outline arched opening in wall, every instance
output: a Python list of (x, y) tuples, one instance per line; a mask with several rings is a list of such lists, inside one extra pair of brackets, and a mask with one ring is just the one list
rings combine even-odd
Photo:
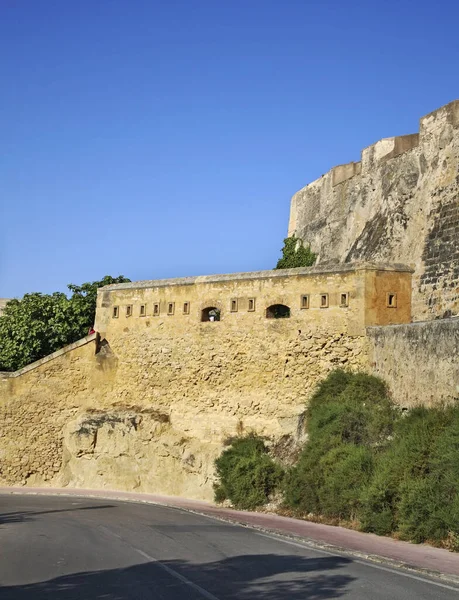
[(266, 309), (266, 318), (277, 319), (290, 318), (290, 307), (282, 304), (276, 304), (271, 306)]
[(205, 307), (201, 312), (201, 322), (205, 322), (220, 321), (221, 313), (221, 312), (218, 308), (214, 307)]

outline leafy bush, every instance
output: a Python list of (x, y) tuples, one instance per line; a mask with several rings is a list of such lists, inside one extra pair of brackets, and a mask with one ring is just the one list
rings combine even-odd
[(282, 484), (285, 505), (302, 513), (311, 513), (335, 520), (357, 520), (362, 530), (384, 535), (397, 534), (400, 538), (418, 542), (429, 541), (459, 552), (459, 404), (429, 408), (422, 407), (414, 408), (405, 416), (391, 403), (385, 384), (371, 375), (334, 371), (323, 381), (310, 401), (306, 412), (308, 439), (295, 465), (283, 476), (282, 469), (272, 461), (262, 440), (254, 436), (236, 439), (216, 462), (220, 483), (215, 488), (215, 500), (220, 501), (229, 498), (235, 506), (249, 509), (265, 503), (270, 495)]
[(232, 441), (231, 447), (223, 451), (220, 457), (215, 460), (216, 472), (220, 482), (214, 486), (215, 502), (221, 502), (228, 498), (236, 508), (247, 509), (252, 509), (264, 504), (269, 500), (270, 495), (274, 493), (283, 478), (283, 469), (271, 459), (262, 438), (252, 435), (237, 438)]
[(330, 374), (321, 384), (311, 399), (306, 413), (308, 440), (297, 463), (286, 476), (284, 489), (286, 505), (304, 512), (310, 512), (340, 519), (353, 519), (360, 506), (360, 498), (363, 490), (372, 477), (375, 454), (387, 445), (399, 415), (398, 411), (391, 402), (385, 384), (377, 378), (364, 374), (354, 374), (338, 370)]
[(335, 517), (341, 519), (354, 519), (360, 504), (361, 489), (367, 484), (372, 474), (373, 464), (373, 454), (368, 448), (351, 444), (342, 444), (326, 454), (319, 463), (323, 473), (323, 482), (318, 491), (319, 506), (323, 515), (327, 517)]
[(311, 251), (310, 246), (304, 246), (303, 241), (294, 235), (284, 239), (284, 245), (282, 249), (282, 257), (278, 261), (275, 269), (283, 269), (313, 266), (316, 260), (316, 255)]
[(376, 447), (387, 444), (388, 436), (392, 433), (395, 423), (399, 416), (399, 412), (390, 399), (384, 382), (377, 378), (363, 373), (353, 374), (339, 370), (331, 373), (322, 383), (311, 399), (307, 409), (307, 427), (310, 440), (326, 448), (332, 448), (341, 443), (349, 443), (371, 447)]
[(452, 539), (459, 534), (459, 405), (446, 407), (428, 408), (421, 407), (413, 409), (408, 416), (398, 423), (391, 446), (378, 458), (374, 478), (362, 495), (361, 524), (363, 530), (386, 534), (396, 530), (402, 538), (416, 542), (431, 541), (439, 543), (448, 538)]
[(311, 444), (307, 443), (301, 453), (297, 464), (291, 469), (286, 474), (284, 485), (284, 501), (287, 506), (302, 512), (311, 513), (320, 513), (319, 490), (323, 484), (323, 476), (319, 463), (321, 455), (318, 447)]

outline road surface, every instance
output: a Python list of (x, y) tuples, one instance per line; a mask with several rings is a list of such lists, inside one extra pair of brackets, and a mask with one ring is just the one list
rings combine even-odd
[(0, 600), (7, 600), (236, 600), (317, 600), (337, 598), (351, 598), (355, 600), (448, 600), (459, 597), (459, 586), (451, 583), (338, 554), (329, 553), (300, 542), (278, 537), (177, 509), (151, 505), (107, 500), (40, 496), (0, 495)]

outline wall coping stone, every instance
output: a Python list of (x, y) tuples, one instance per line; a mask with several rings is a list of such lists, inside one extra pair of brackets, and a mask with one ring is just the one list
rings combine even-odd
[(14, 372), (0, 372), (0, 378), (4, 379), (9, 378), (14, 378), (22, 375), (34, 369), (71, 351), (84, 345), (96, 340), (97, 334), (96, 332), (81, 339), (58, 350), (49, 355), (30, 364)]
[(459, 330), (459, 315), (446, 318), (413, 322), (409, 323), (386, 325), (380, 325), (368, 326), (366, 329), (367, 335), (374, 337), (388, 329), (398, 328), (400, 330), (404, 328), (409, 329), (421, 328), (425, 327), (442, 329), (444, 328), (457, 327)]
[(97, 292), (106, 291), (163, 287), (200, 284), (215, 283), (233, 281), (256, 280), (300, 276), (312, 276), (324, 274), (336, 274), (353, 272), (362, 270), (365, 271), (387, 271), (406, 272), (413, 273), (414, 269), (410, 266), (398, 263), (354, 262), (356, 263), (338, 264), (334, 263), (328, 264), (322, 264), (317, 266), (286, 269), (211, 275), (196, 276), (177, 278), (154, 280), (145, 280), (127, 283), (112, 284), (99, 288)]

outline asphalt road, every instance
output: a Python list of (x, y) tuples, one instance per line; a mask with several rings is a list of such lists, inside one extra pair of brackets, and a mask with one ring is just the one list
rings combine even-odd
[(336, 554), (327, 553), (305, 544), (269, 535), (177, 509), (136, 503), (59, 497), (3, 495), (0, 499), (0, 600), (203, 600), (317, 600), (337, 598), (351, 598), (357, 600), (446, 600), (458, 598), (459, 586), (445, 582)]

